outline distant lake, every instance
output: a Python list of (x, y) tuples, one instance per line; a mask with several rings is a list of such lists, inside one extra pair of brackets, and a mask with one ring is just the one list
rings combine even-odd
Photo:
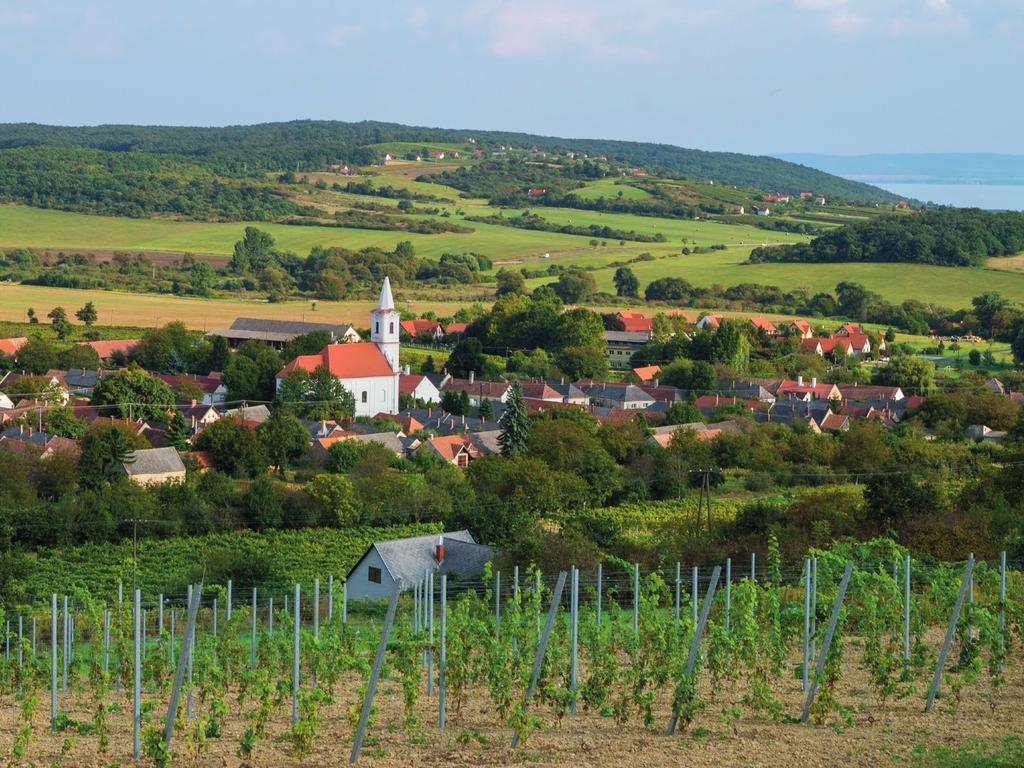
[(983, 185), (961, 184), (926, 184), (875, 182), (868, 182), (901, 196), (927, 202), (964, 207), (974, 207), (992, 210), (1024, 210), (1024, 185)]

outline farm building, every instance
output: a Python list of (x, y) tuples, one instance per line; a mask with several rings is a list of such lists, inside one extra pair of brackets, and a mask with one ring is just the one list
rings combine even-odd
[(348, 599), (378, 599), (390, 597), (397, 584), (402, 591), (410, 589), (428, 572), (469, 577), (481, 575), (485, 564), (493, 558), (494, 552), (490, 547), (476, 543), (468, 530), (436, 534), (373, 543), (346, 576)]
[(264, 342), (275, 348), (280, 349), (288, 342), (299, 336), (315, 331), (327, 331), (331, 336), (332, 340), (358, 343), (362, 339), (351, 325), (343, 324), (311, 323), (307, 322), (254, 318), (236, 318), (228, 329), (214, 329), (206, 336), (221, 336), (227, 339), (231, 347), (235, 347), (244, 341), (252, 339)]
[(131, 453), (128, 461), (122, 465), (126, 474), (131, 481), (143, 486), (150, 486), (157, 485), (170, 481), (184, 481), (186, 472), (184, 465), (177, 451), (172, 447), (139, 449)]

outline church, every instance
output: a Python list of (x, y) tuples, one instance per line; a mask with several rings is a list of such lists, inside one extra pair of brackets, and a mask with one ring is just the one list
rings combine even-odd
[(319, 354), (298, 356), (276, 374), (278, 388), (285, 375), (293, 369), (301, 368), (311, 373), (321, 366), (326, 367), (355, 398), (355, 416), (373, 416), (380, 413), (396, 414), (399, 410), (399, 313), (395, 308), (389, 278), (385, 277), (377, 306), (371, 313), (371, 342), (335, 343), (326, 346)]

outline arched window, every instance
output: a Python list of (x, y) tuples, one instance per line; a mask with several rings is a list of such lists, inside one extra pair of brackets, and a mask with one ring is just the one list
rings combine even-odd
[(389, 333), (392, 334), (394, 333), (394, 325), (393, 320), (389, 325)]
[(380, 330), (380, 326), (379, 322), (376, 322), (375, 325), (375, 333), (378, 333), (379, 335)]

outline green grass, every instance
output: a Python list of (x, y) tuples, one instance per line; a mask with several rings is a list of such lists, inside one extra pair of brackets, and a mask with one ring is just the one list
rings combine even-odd
[[(236, 241), (241, 239), (246, 222), (208, 223), (94, 216), (0, 204), (0, 248), (18, 247), (143, 251), (182, 251), (203, 254), (230, 254)], [(304, 255), (315, 245), (355, 248), (375, 247), (391, 250), (401, 240), (410, 240), (420, 255), (437, 258), (444, 253), (478, 252), (495, 259), (506, 259), (552, 251), (587, 248), (588, 237), (522, 230), (492, 225), (472, 223), (475, 232), (426, 235), (401, 232), (308, 226), (292, 226), (258, 222), (253, 224), (273, 235), (279, 248)]]
[(624, 181), (612, 178), (605, 178), (591, 182), (580, 188), (572, 190), (572, 194), (579, 198), (588, 200), (602, 198), (616, 198), (620, 197), (627, 200), (644, 199), (652, 196), (649, 192), (632, 186)]
[(915, 768), (1017, 768), (1024, 764), (1024, 744), (1018, 736), (1011, 736), (994, 744), (978, 741), (954, 747), (942, 746), (921, 746), (915, 749), (911, 765)]

